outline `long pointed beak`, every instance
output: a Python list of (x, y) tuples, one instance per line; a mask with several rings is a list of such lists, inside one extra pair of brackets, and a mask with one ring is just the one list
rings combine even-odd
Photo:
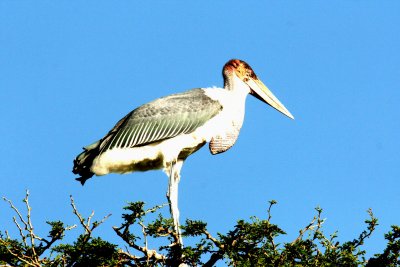
[(258, 79), (254, 79), (250, 78), (247, 82), (246, 80), (247, 85), (251, 88), (251, 94), (253, 95), (262, 101), (268, 104), (280, 112), (292, 119), (294, 119), (294, 117), (285, 107), (262, 82)]

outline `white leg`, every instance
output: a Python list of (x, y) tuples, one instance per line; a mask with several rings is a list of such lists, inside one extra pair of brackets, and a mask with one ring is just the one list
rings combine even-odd
[(180, 179), (180, 171), (183, 163), (182, 161), (178, 161), (176, 162), (172, 162), (170, 167), (169, 174), (169, 185), (167, 194), (167, 198), (169, 203), (171, 216), (172, 216), (174, 225), (174, 229), (178, 236), (178, 240), (179, 244), (183, 245), (181, 234), (179, 220), (178, 197), (178, 187)]

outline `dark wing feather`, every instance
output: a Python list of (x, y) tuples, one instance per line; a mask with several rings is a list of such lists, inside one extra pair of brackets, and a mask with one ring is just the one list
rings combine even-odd
[(124, 148), (140, 146), (174, 137), (181, 134), (187, 134), (192, 132), (217, 114), (222, 108), (219, 102), (212, 99), (207, 96), (202, 89), (195, 89), (182, 93), (176, 94), (161, 98), (144, 105), (134, 110), (118, 122), (114, 128), (101, 140), (101, 151), (114, 148)]

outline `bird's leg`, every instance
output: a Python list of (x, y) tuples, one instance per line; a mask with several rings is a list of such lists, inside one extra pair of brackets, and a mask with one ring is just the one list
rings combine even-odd
[(181, 234), (179, 220), (178, 197), (178, 188), (180, 177), (180, 170), (182, 166), (183, 161), (173, 161), (175, 162), (171, 162), (169, 176), (169, 185), (167, 195), (168, 203), (169, 201), (170, 212), (173, 219), (175, 233), (178, 235), (178, 242), (181, 246), (183, 244)]

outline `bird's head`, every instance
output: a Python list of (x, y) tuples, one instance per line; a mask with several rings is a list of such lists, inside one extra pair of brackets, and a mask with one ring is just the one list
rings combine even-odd
[(285, 115), (294, 120), (293, 116), (285, 107), (261, 81), (260, 81), (255, 73), (249, 65), (245, 62), (241, 60), (236, 59), (232, 59), (226, 63), (223, 69), (223, 73), (225, 88), (232, 90), (237, 86), (237, 82), (246, 84), (249, 89), (249, 93), (257, 98), (262, 101), (266, 103)]

